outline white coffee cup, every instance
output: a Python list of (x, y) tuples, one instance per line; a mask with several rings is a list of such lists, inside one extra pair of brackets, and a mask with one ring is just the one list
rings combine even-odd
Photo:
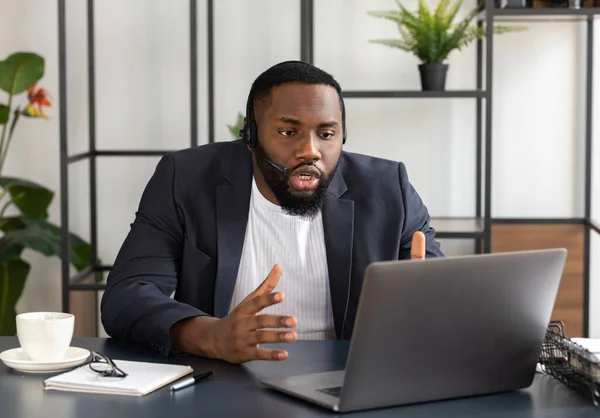
[(17, 315), (16, 320), (17, 336), (23, 351), (31, 360), (45, 362), (52, 362), (64, 359), (65, 354), (71, 343), (74, 330), (74, 315), (68, 313), (52, 312), (30, 312)]

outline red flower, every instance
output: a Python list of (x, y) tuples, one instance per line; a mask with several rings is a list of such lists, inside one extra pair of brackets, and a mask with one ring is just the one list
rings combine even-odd
[(47, 119), (50, 117), (44, 113), (44, 107), (52, 107), (52, 104), (49, 99), (50, 97), (49, 93), (45, 89), (41, 87), (37, 88), (37, 82), (27, 92), (29, 102), (25, 108), (22, 113), (24, 116), (33, 117), (42, 117)]

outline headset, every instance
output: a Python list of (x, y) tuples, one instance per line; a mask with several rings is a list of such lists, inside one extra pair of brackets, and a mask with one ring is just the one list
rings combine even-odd
[(282, 173), (287, 173), (288, 169), (282, 165), (276, 163), (266, 156), (259, 152), (256, 147), (258, 140), (257, 126), (254, 119), (253, 108), (253, 92), (251, 88), (248, 98), (246, 109), (246, 121), (241, 129), (240, 128), (239, 134), (242, 140), (251, 148), (255, 155), (264, 160), (276, 169)]
[[(276, 163), (266, 156), (257, 150), (258, 136), (257, 125), (254, 116), (253, 107), (254, 109), (254, 95), (253, 88), (251, 88), (248, 97), (246, 107), (246, 120), (239, 132), (241, 139), (251, 148), (255, 155), (256, 155), (268, 163), (277, 170), (282, 173), (287, 173), (288, 169), (282, 165)], [(347, 316), (351, 287), (352, 284), (350, 276), (348, 286), (347, 299), (345, 308), (343, 321), (340, 334), (338, 338), (341, 340), (343, 338)], [(345, 110), (345, 106), (343, 96), (340, 95), (341, 110), (342, 116), (343, 144), (345, 144), (347, 136)], [(298, 63), (305, 64), (305, 62), (299, 61), (294, 61)]]

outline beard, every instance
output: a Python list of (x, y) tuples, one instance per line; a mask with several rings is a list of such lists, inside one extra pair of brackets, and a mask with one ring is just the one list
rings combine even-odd
[[(313, 164), (300, 164), (288, 170), (284, 173), (280, 172), (259, 156), (256, 160), (258, 167), (268, 185), (284, 212), (290, 215), (297, 216), (310, 220), (314, 218), (319, 212), (324, 201), (326, 191), (338, 167), (339, 160), (332, 172), (328, 175)], [(318, 184), (316, 188), (307, 194), (294, 193), (291, 189), (290, 182), (290, 173), (302, 166), (312, 166), (321, 172)], [(256, 148), (258, 153), (270, 159), (268, 155), (258, 142)]]

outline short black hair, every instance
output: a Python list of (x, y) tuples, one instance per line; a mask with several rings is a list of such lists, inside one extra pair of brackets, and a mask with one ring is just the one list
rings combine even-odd
[(309, 63), (302, 61), (284, 61), (269, 68), (259, 75), (253, 83), (249, 92), (246, 117), (248, 118), (256, 113), (257, 103), (261, 102), (265, 102), (269, 99), (272, 88), (287, 83), (301, 83), (327, 85), (336, 89), (339, 97), (342, 114), (342, 120), (344, 123), (345, 113), (342, 90), (339, 84), (332, 75), (321, 69)]

